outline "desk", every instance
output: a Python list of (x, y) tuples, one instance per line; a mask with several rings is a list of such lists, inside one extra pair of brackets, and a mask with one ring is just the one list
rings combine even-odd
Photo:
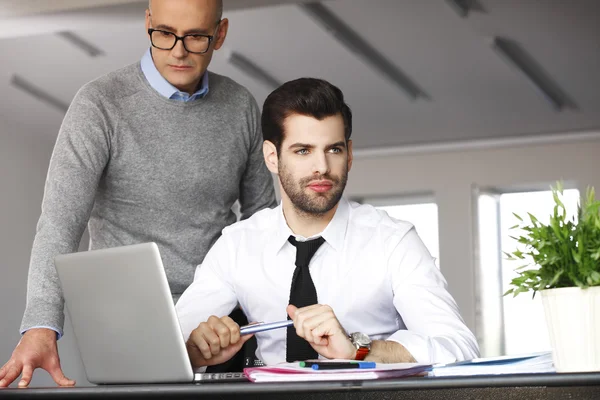
[(369, 381), (295, 383), (265, 383), (261, 384), (249, 383), (224, 383), (106, 386), (61, 388), (0, 389), (0, 398), (41, 399), (91, 399), (95, 398), (114, 399), (154, 398), (169, 399), (217, 399), (224, 400), (241, 398), (245, 400), (298, 399), (318, 400), (357, 399), (376, 399), (381, 400), (404, 399), (520, 399), (600, 399), (600, 373), (580, 373), (576, 374), (541, 374), (465, 377), (421, 378), (419, 377)]

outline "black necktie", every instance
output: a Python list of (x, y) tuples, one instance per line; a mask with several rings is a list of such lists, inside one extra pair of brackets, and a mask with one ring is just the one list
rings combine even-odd
[[(295, 237), (291, 236), (287, 240), (296, 247), (296, 259), (295, 263), (296, 267), (293, 276), (291, 286), (289, 303), (299, 308), (315, 304), (317, 304), (317, 294), (309, 269), (310, 260), (318, 249), (325, 241), (322, 237), (303, 242), (296, 241)], [(287, 327), (286, 361), (290, 362), (317, 358), (318, 354), (305, 339), (297, 336), (294, 326)]]

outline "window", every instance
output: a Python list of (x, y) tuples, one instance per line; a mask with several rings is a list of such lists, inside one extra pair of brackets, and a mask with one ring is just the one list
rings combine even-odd
[(361, 203), (370, 204), (377, 208), (385, 211), (393, 218), (406, 221), (413, 224), (418, 234), (428, 249), (431, 254), (436, 260), (436, 264), (439, 268), (439, 262), (438, 215), (437, 204), (431, 201), (432, 196), (403, 196), (405, 197), (383, 198), (365, 198), (360, 200)]
[[(480, 193), (478, 197), (478, 229), (479, 247), (478, 251), (479, 271), (479, 297), (478, 318), (483, 322), (478, 325), (481, 330), (482, 356), (489, 356), (504, 354), (520, 354), (548, 350), (550, 346), (541, 299), (538, 293), (532, 300), (532, 293), (523, 293), (517, 296), (502, 296), (510, 287), (510, 281), (518, 274), (513, 270), (522, 265), (523, 261), (511, 261), (506, 259), (504, 252), (513, 252), (517, 247), (517, 242), (510, 236), (520, 236), (519, 230), (509, 228), (519, 223), (513, 213), (526, 219), (529, 211), (543, 223), (547, 223), (554, 206), (551, 191), (538, 191), (503, 193), (490, 191)], [(575, 189), (564, 190), (564, 201), (567, 211), (573, 212), (576, 208), (579, 198), (579, 192)]]

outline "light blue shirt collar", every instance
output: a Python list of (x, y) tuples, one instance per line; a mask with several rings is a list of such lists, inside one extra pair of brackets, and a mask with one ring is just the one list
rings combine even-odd
[(169, 99), (186, 102), (205, 97), (209, 90), (208, 81), (208, 72), (205, 72), (201, 80), (199, 89), (194, 94), (190, 95), (177, 89), (164, 78), (157, 69), (153, 61), (150, 48), (149, 48), (141, 59), (141, 69), (151, 86), (159, 93), (163, 96)]

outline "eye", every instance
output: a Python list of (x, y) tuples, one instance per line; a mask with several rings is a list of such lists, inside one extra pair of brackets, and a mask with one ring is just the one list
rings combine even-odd
[(342, 153), (343, 150), (339, 147), (334, 147), (330, 149), (330, 152), (336, 154)]
[(308, 149), (303, 148), (305, 149), (300, 149), (295, 152), (296, 154), (301, 155), (307, 155), (309, 153)]
[(159, 32), (161, 36), (166, 37), (172, 36), (173, 35), (169, 32), (161, 31), (157, 31)]
[(196, 42), (202, 42), (208, 39), (204, 36), (198, 35), (187, 35), (188, 40)]

